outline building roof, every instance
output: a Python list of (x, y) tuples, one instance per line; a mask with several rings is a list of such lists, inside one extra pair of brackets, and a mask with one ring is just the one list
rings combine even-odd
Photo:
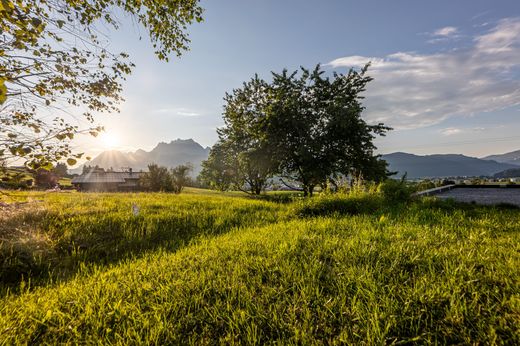
[(73, 178), (71, 182), (72, 184), (85, 183), (124, 183), (128, 180), (133, 179), (139, 179), (143, 172), (107, 172), (103, 173), (99, 172), (90, 172)]

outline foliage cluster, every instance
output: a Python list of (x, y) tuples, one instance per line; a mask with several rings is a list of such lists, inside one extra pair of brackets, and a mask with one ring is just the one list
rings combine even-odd
[(403, 176), (401, 180), (389, 179), (379, 185), (378, 190), (383, 196), (386, 200), (392, 203), (396, 203), (407, 202), (411, 199), (411, 195), (413, 191), (413, 187), (409, 186), (406, 181), (406, 176)]
[(189, 185), (191, 181), (188, 173), (192, 170), (192, 166), (187, 164), (177, 166), (169, 170), (167, 167), (159, 166), (156, 164), (150, 164), (148, 167), (148, 171), (141, 176), (140, 180), (140, 184), (143, 189), (147, 191), (160, 192), (172, 192), (179, 194), (185, 186)]
[(390, 129), (382, 124), (369, 125), (360, 117), (364, 108), (361, 103), (363, 91), (372, 78), (366, 75), (368, 66), (360, 71), (350, 70), (347, 75), (334, 73), (332, 77), (327, 77), (319, 65), (313, 70), (301, 69), (301, 73), (284, 70), (281, 74), (273, 73), (272, 81), (268, 82), (256, 76), (225, 97), (224, 116), (225, 127), (218, 129), (219, 140), (204, 163), (201, 178), (217, 189), (224, 190), (229, 188), (246, 189), (253, 194), (260, 194), (270, 177), (277, 176), (284, 184), (296, 182), (305, 195), (312, 195), (316, 186), (324, 187), (329, 183), (336, 185), (344, 176), (379, 181), (387, 177), (386, 163), (374, 154), (373, 138), (378, 135), (383, 135)]
[[(50, 168), (50, 163), (64, 159), (70, 166), (75, 164), (81, 153), (73, 153), (69, 142), (80, 133), (89, 133), (95, 136), (103, 129), (93, 121), (96, 113), (118, 111), (118, 104), (121, 100), (121, 83), (134, 67), (126, 53), (115, 53), (108, 50), (104, 38), (108, 35), (98, 29), (104, 26), (114, 30), (119, 28), (117, 13), (128, 15), (147, 30), (158, 58), (166, 60), (171, 53), (179, 55), (188, 48), (189, 40), (186, 32), (188, 25), (202, 20), (202, 10), (198, 0), (157, 1), (153, 0), (55, 0), (51, 1), (29, 0), (1, 0), (0, 5), (0, 159), (23, 159), (30, 168)], [(81, 118), (89, 125), (81, 129), (77, 124)]]
[(319, 197), (311, 199), (307, 199), (296, 202), (293, 207), (292, 212), (299, 217), (312, 217), (338, 215), (358, 215), (375, 213), (378, 210), (383, 207), (383, 200), (380, 195), (372, 194), (361, 194), (343, 195), (340, 194), (336, 195), (320, 195)]

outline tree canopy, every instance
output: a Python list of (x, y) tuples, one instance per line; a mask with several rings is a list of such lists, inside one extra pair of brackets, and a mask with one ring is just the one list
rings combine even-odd
[(192, 166), (189, 164), (185, 164), (177, 166), (168, 170), (168, 167), (159, 166), (156, 164), (150, 164), (148, 167), (148, 172), (144, 173), (140, 179), (140, 186), (147, 191), (164, 192), (173, 192), (177, 194), (181, 193), (184, 187), (191, 183), (191, 180), (189, 176), (190, 171), (192, 171)]
[(98, 134), (103, 128), (95, 122), (95, 115), (100, 112), (117, 112), (121, 100), (122, 82), (134, 66), (125, 52), (115, 53), (107, 50), (106, 37), (99, 27), (119, 28), (117, 13), (128, 15), (147, 30), (157, 57), (166, 61), (171, 54), (179, 56), (187, 49), (190, 42), (187, 32), (188, 25), (202, 20), (202, 10), (198, 0), (0, 0), (0, 159), (23, 159), (31, 168), (50, 167), (51, 162), (64, 159), (72, 166), (82, 154), (73, 152), (69, 142), (79, 133)]
[(224, 152), (224, 161), (227, 166), (227, 170), (232, 173), (233, 187), (242, 190), (247, 187), (246, 191), (255, 194), (260, 194), (274, 168), (274, 163), (271, 159), (271, 151), (265, 137), (266, 110), (270, 101), (268, 84), (256, 75), (251, 81), (244, 83), (242, 88), (236, 89), (225, 95), (224, 118), (225, 126), (217, 130), (222, 148)]
[(230, 155), (231, 151), (226, 147), (227, 143), (219, 141), (212, 148), (209, 154), (208, 159), (202, 162), (202, 170), (199, 175), (198, 179), (202, 184), (214, 189), (221, 191), (225, 191), (232, 187), (236, 176), (232, 163), (230, 163)]
[[(300, 71), (275, 73), (271, 82), (267, 82), (255, 76), (248, 82), (225, 97), (224, 116), (225, 126), (218, 130), (219, 142), (210, 154), (210, 160), (206, 161), (204, 174), (208, 177), (222, 176), (223, 172), (211, 172), (225, 165), (225, 170), (233, 172), (236, 187), (248, 186), (252, 193), (259, 193), (269, 177), (275, 176), (298, 183), (305, 195), (312, 194), (315, 186), (323, 186), (329, 181), (335, 182), (339, 176), (363, 177), (373, 180), (383, 179), (387, 176), (386, 163), (374, 154), (375, 146), (372, 141), (378, 135), (384, 135), (390, 128), (382, 124), (368, 125), (361, 116), (363, 111), (362, 94), (366, 86), (372, 79), (366, 74), (368, 66), (359, 71), (351, 70), (346, 74), (333, 73), (331, 77), (327, 77), (319, 65), (311, 71), (302, 67)], [(212, 168), (211, 163), (217, 156), (223, 158)]]

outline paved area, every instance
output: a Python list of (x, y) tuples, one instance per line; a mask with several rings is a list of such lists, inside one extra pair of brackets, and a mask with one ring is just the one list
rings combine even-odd
[(503, 203), (507, 203), (520, 206), (520, 189), (510, 188), (455, 188), (435, 195), (437, 198), (444, 199), (451, 198), (457, 201), (470, 203), (473, 202), (480, 204), (493, 205)]

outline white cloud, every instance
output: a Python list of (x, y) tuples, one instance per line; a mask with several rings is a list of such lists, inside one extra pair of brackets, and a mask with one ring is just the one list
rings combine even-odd
[(520, 104), (520, 18), (503, 19), (487, 32), (473, 38), (469, 48), (429, 54), (421, 54), (413, 52), (399, 52), (382, 57), (372, 57), (354, 56), (344, 57), (331, 61), (328, 65), (334, 67), (360, 68), (369, 61), (373, 62), (368, 72), (375, 80), (368, 85), (365, 102), (367, 119), (374, 122), (381, 121), (397, 128), (415, 128), (437, 124), (450, 117), (467, 116), (480, 112), (491, 112)]
[(446, 128), (441, 130), (440, 133), (445, 136), (450, 136), (462, 133), (463, 132), (461, 129), (457, 128), (449, 127), (451, 128)]
[(437, 30), (431, 35), (436, 36), (449, 37), (454, 35), (458, 33), (458, 29), (455, 27), (449, 26)]
[(458, 28), (451, 26), (446, 26), (448, 27), (444, 27), (437, 30), (432, 33), (427, 33), (428, 37), (429, 36), (433, 38), (429, 40), (426, 42), (433, 44), (451, 41), (460, 39), (463, 36), (459, 34), (459, 32)]
[(200, 113), (192, 111), (180, 110), (175, 113), (178, 115), (188, 117), (193, 117), (200, 116)]
[(153, 111), (154, 113), (167, 114), (171, 114), (180, 116), (185, 117), (196, 117), (201, 115), (201, 113), (187, 108), (170, 107), (172, 108), (162, 108), (156, 109)]
[(374, 58), (376, 57), (369, 58), (362, 56), (347, 56), (349, 57), (338, 58), (328, 64), (334, 67), (342, 66), (351, 67), (361, 67), (368, 63), (369, 59), (371, 61), (372, 65), (376, 63), (383, 63), (384, 61), (383, 59), (379, 58)]
[(491, 54), (498, 53), (517, 51), (519, 50), (520, 32), (520, 18), (515, 18), (513, 19), (505, 19), (499, 22), (497, 26), (492, 29), (486, 34), (475, 38), (476, 48), (480, 51)]
[(444, 136), (451, 136), (455, 135), (466, 134), (472, 132), (478, 132), (478, 133), (482, 132), (486, 130), (486, 128), (481, 127), (465, 128), (461, 128), (450, 127), (442, 129), (439, 132)]

